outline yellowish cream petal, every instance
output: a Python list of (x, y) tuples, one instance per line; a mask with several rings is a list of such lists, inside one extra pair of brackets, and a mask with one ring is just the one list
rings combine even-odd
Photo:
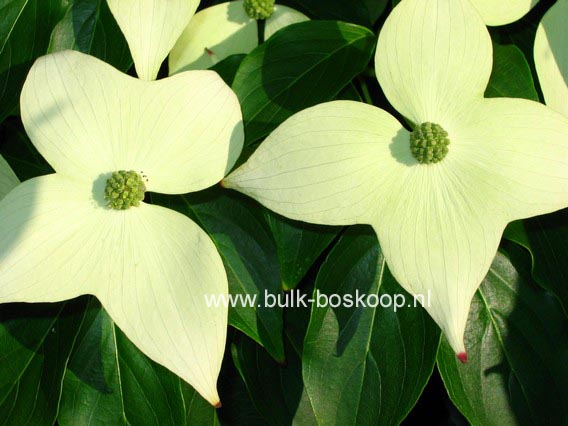
[(155, 80), (162, 63), (191, 19), (199, 5), (200, 0), (107, 0), (110, 8), (129, 45), (138, 76), (144, 80)]
[(64, 51), (39, 58), (33, 66), (24, 85), (21, 98), (22, 119), (27, 133), (37, 149), (58, 173), (91, 183), (101, 175), (119, 170), (133, 170), (147, 176), (147, 190), (165, 193), (185, 193), (206, 188), (218, 182), (228, 173), (240, 154), (244, 139), (242, 117), (237, 97), (215, 72), (207, 71), (196, 71), (179, 74), (171, 78), (149, 82), (129, 77), (96, 58), (73, 51)]
[(534, 49), (534, 59), (540, 85), (547, 105), (553, 108), (568, 117), (568, 48), (566, 43), (568, 39), (568, 0), (560, 0), (552, 6), (543, 18), (537, 30)]

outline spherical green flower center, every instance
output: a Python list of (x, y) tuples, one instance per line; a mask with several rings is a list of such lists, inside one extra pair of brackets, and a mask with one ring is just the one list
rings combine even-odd
[(247, 14), (251, 19), (260, 20), (264, 20), (269, 18), (274, 12), (274, 8), (275, 0), (244, 0), (244, 7)]
[(432, 123), (426, 122), (415, 127), (414, 131), (410, 135), (410, 146), (413, 156), (422, 164), (428, 164), (437, 163), (445, 158), (448, 152), (448, 146), (450, 142), (448, 138), (448, 134), (440, 125)]
[(107, 179), (104, 196), (108, 207), (117, 210), (125, 210), (133, 206), (139, 206), (140, 202), (144, 199), (146, 188), (141, 175), (133, 171), (126, 171), (122, 170), (112, 173), (112, 176)]

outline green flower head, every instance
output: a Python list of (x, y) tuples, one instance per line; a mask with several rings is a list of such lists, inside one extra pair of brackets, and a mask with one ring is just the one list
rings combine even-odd
[(260, 20), (265, 20), (269, 18), (274, 12), (275, 0), (244, 0), (244, 9), (247, 14), (251, 19)]
[(492, 68), (492, 43), (484, 23), (469, 0), (402, 0), (386, 20), (379, 37), (375, 62), (377, 77), (390, 103), (416, 127), (410, 132), (390, 114), (376, 107), (351, 101), (339, 101), (322, 104), (296, 114), (274, 131), (245, 163), (224, 180), (224, 185), (250, 195), (271, 209), (287, 217), (308, 222), (333, 225), (370, 224), (374, 228), (390, 269), (397, 281), (410, 293), (431, 295), (431, 305), (424, 307), (439, 325), (459, 358), (465, 360), (464, 332), (473, 295), (488, 271), (496, 252), (505, 226), (511, 221), (554, 211), (568, 206), (568, 118), (539, 103), (520, 99), (496, 98), (486, 100), (483, 96)]

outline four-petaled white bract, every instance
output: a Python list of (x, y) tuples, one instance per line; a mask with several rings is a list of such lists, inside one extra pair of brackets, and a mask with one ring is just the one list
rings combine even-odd
[(472, 297), (489, 268), (506, 224), (514, 220), (555, 211), (568, 205), (568, 119), (542, 104), (520, 99), (483, 99), (492, 66), (492, 45), (486, 27), (469, 0), (402, 0), (387, 19), (379, 37), (375, 63), (378, 80), (391, 104), (415, 125), (427, 122), (439, 124), (449, 135), (449, 154), (437, 164), (419, 164), (411, 153), (408, 130), (384, 110), (360, 103), (340, 101), (323, 104), (303, 111), (290, 118), (269, 136), (247, 162), (224, 180), (224, 185), (250, 195), (272, 210), (293, 219), (330, 225), (371, 224), (375, 230), (391, 271), (399, 283), (411, 293), (424, 294), (431, 290), (431, 306), (425, 307), (441, 328), (455, 352), (465, 359), (464, 332)]
[[(257, 21), (252, 19), (246, 14), (243, 0), (237, 0), (216, 5), (202, 10), (194, 16), (171, 51), (169, 58), (169, 69), (170, 75), (184, 70), (201, 69), (208, 68), (227, 57), (234, 54), (245, 54), (251, 52), (258, 44), (258, 30)], [(276, 4), (272, 15), (265, 22), (265, 29), (264, 36), (266, 40), (279, 30), (291, 24), (308, 20), (305, 15), (291, 8)]]
[(126, 210), (113, 210), (106, 206), (104, 195), (106, 180), (114, 171), (132, 170), (144, 177), (147, 191), (171, 194), (180, 194), (204, 189), (220, 181), (231, 168), (241, 152), (244, 136), (238, 99), (215, 72), (207, 71), (186, 72), (161, 81), (143, 81), (125, 75), (98, 59), (74, 51), (66, 51), (39, 58), (29, 73), (21, 95), (21, 112), (24, 126), (33, 144), (57, 173), (28, 180), (15, 188), (0, 203), (0, 302), (55, 302), (87, 294), (95, 294), (119, 327), (140, 350), (187, 381), (214, 406), (219, 403), (216, 382), (224, 352), (228, 309), (206, 307), (205, 294), (228, 294), (227, 278), (221, 258), (209, 236), (186, 216), (162, 207), (144, 203)]

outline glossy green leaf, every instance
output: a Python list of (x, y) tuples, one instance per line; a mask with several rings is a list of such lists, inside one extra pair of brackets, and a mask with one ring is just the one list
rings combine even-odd
[(350, 83), (337, 95), (335, 99), (338, 100), (350, 100), (359, 102), (363, 102), (362, 98), (361, 97), (354, 84)]
[(20, 180), (23, 181), (42, 175), (53, 173), (53, 170), (33, 145), (24, 130), (20, 119), (15, 117), (8, 117), (0, 126), (0, 141), (3, 141), (0, 145), (0, 153), (9, 163)]
[(508, 25), (499, 26), (491, 28), (492, 38), (503, 44), (513, 44), (518, 47), (529, 61), (534, 75), (537, 75), (534, 68), (533, 53), (535, 37), (538, 25), (545, 13), (556, 0), (539, 0), (535, 7), (521, 19)]
[(105, 0), (72, 0), (63, 18), (57, 24), (53, 30), (48, 49), (48, 53), (69, 49), (75, 50), (95, 56), (109, 63), (119, 69), (125, 71), (132, 65), (132, 60), (127, 43), (111, 13)]
[(78, 335), (75, 347), (68, 364), (63, 384), (63, 389), (58, 420), (61, 425), (89, 424), (93, 425), (128, 424), (185, 425), (191, 419), (198, 420), (200, 424), (215, 424), (215, 413), (213, 408), (203, 400), (185, 383), (172, 373), (148, 359), (119, 330), (94, 297), (89, 304), (84, 322)]
[(234, 306), (229, 306), (229, 324), (238, 329), (266, 348), (273, 358), (283, 361), (284, 357), (282, 334), (282, 310), (279, 306), (272, 307), (264, 303), (265, 293), (276, 295), (281, 293), (279, 267), (275, 244), (262, 213), (257, 204), (237, 194), (214, 187), (209, 190), (178, 197), (153, 197), (158, 203), (187, 215), (201, 225), (214, 241), (223, 259), (229, 282), (229, 291), (235, 302)]
[(538, 95), (535, 88), (529, 65), (520, 49), (513, 45), (501, 45), (493, 43), (493, 67), (491, 76), (485, 94), (486, 97), (502, 97), (523, 98), (538, 101)]
[(316, 425), (317, 423), (308, 397), (303, 385), (300, 355), (293, 350), (291, 345), (286, 338), (287, 363), (283, 365), (277, 364), (264, 349), (245, 336), (241, 335), (236, 339), (233, 348), (233, 358), (238, 369), (258, 410), (263, 416), (267, 423), (271, 425), (289, 425), (294, 422), (303, 426)]
[[(260, 414), (253, 403), (245, 385), (234, 363), (231, 361), (230, 350), (228, 350), (225, 364), (223, 365), (219, 382), (219, 388), (221, 397), (223, 401), (223, 406), (218, 412), (221, 425), (231, 425), (262, 426), (266, 426), (266, 422)], [(239, 333), (236, 330), (234, 334)]]
[(250, 339), (241, 335), (236, 336), (232, 349), (233, 359), (246, 385), (253, 402), (268, 424), (275, 425), (284, 425), (295, 424), (305, 426), (317, 424), (311, 403), (309, 399), (303, 383), (301, 356), (303, 349), (303, 342), (308, 326), (310, 315), (310, 305), (299, 303), (298, 300), (308, 299), (313, 289), (312, 285), (283, 294), (282, 302), (287, 304), (285, 315), (285, 328), (284, 338), (287, 364), (278, 364), (270, 357), (266, 351)]
[(473, 425), (564, 424), (568, 423), (568, 369), (565, 364), (568, 353), (568, 329), (566, 320), (557, 301), (521, 274), (506, 256), (498, 253), (488, 274), (473, 300), (466, 332), (466, 345), (468, 353), (468, 362), (464, 365), (460, 364), (447, 343), (443, 341), (438, 356), (438, 366), (451, 399)]
[(323, 227), (290, 220), (267, 210), (266, 214), (267, 220), (276, 243), (277, 248), (281, 274), (281, 285), (284, 290), (290, 290), (297, 286), (316, 260), (334, 239), (337, 235), (341, 228), (337, 227)]
[[(395, 281), (386, 267), (385, 259), (378, 245), (376, 237), (369, 227), (356, 227), (348, 230), (329, 254), (318, 275), (314, 299), (327, 295), (352, 296), (353, 306), (323, 307), (314, 306), (304, 345), (303, 358), (303, 372), (306, 388), (319, 423), (343, 425), (362, 424), (398, 424), (404, 419), (419, 397), (432, 372), (440, 335), (438, 328), (422, 308), (414, 307), (414, 300)], [(357, 305), (357, 296), (365, 295), (362, 302), (374, 305), (379, 301), (385, 305), (397, 295), (401, 307), (395, 312), (394, 307)], [(337, 296), (332, 296), (334, 306), (339, 302)], [(401, 295), (406, 299), (402, 304)]]
[(281, 2), (305, 13), (313, 19), (326, 19), (339, 20), (351, 22), (369, 27), (373, 26), (385, 9), (388, 4), (388, 0), (287, 0)]
[(246, 55), (242, 54), (236, 54), (228, 57), (219, 62), (211, 67), (210, 69), (217, 72), (229, 87), (233, 83), (235, 76), (239, 67)]
[(45, 53), (49, 42), (49, 36), (54, 26), (64, 14), (65, 0), (0, 0), (0, 123), (7, 116), (16, 111), (19, 101), (20, 92), (25, 78), (35, 59)]
[(532, 255), (532, 276), (535, 281), (558, 298), (565, 312), (568, 316), (568, 264), (566, 260), (568, 256), (568, 208), (558, 212), (514, 222), (507, 227), (504, 234), (506, 238), (526, 248)]
[(368, 65), (377, 37), (368, 29), (355, 25), (332, 21), (310, 21), (288, 26), (277, 33), (266, 42), (252, 51), (243, 61), (238, 71), (232, 86), (240, 100), (245, 124), (246, 143), (250, 145), (264, 137), (291, 115), (306, 108), (332, 99), (358, 74)]
[(76, 301), (59, 304), (42, 304), (34, 305), (14, 304), (2, 305), (0, 312), (0, 417), (3, 425), (42, 424), (53, 424), (56, 418), (64, 373), (79, 328), (82, 322), (86, 301), (85, 297)]

